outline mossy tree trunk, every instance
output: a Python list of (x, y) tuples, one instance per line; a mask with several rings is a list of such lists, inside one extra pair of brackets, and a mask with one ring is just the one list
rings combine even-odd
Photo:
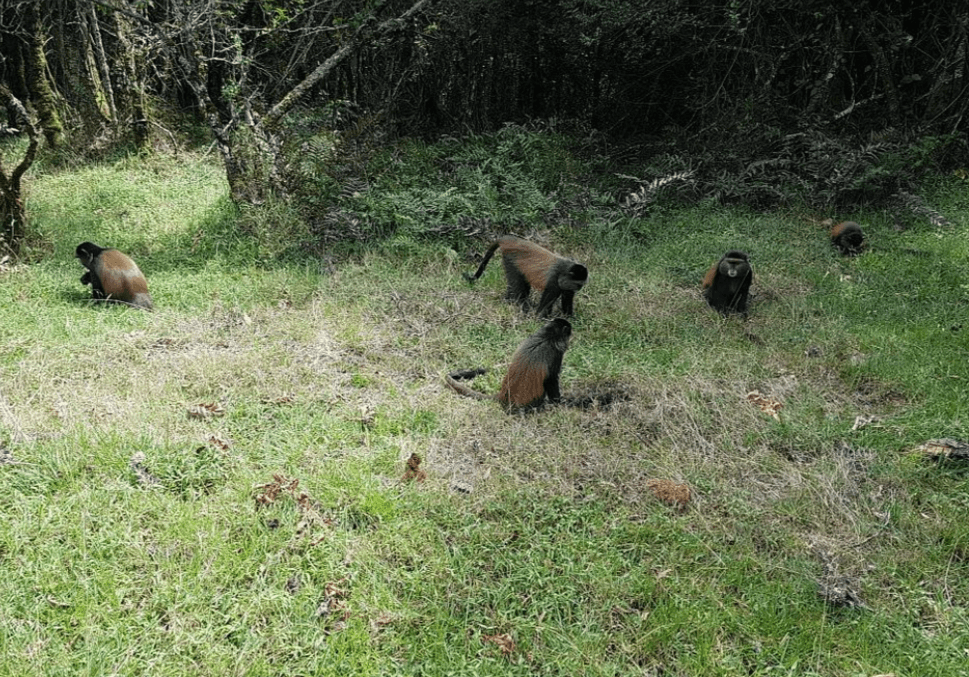
[(141, 150), (148, 150), (151, 146), (149, 130), (150, 121), (145, 88), (145, 76), (141, 63), (147, 60), (138, 51), (132, 39), (131, 22), (127, 17), (118, 12), (113, 12), (107, 19), (107, 32), (110, 57), (105, 55), (105, 48), (101, 44), (100, 51), (103, 58), (109, 61), (112, 78), (115, 85), (116, 97), (119, 115), (123, 123), (130, 126), (130, 131), (136, 146)]
[(0, 250), (15, 254), (19, 253), (26, 231), (27, 217), (23, 202), (21, 181), (24, 174), (30, 167), (34, 161), (39, 143), (39, 133), (36, 126), (20, 100), (15, 97), (6, 85), (0, 85), (0, 98), (6, 106), (13, 108), (24, 121), (30, 139), (28, 147), (19, 163), (8, 173), (5, 167), (0, 163)]
[(63, 139), (63, 127), (56, 106), (56, 98), (47, 76), (47, 61), (44, 49), (45, 37), (43, 33), (39, 16), (38, 6), (42, 0), (34, 0), (26, 5), (26, 26), (28, 30), (28, 49), (26, 62), (27, 84), (31, 94), (31, 101), (37, 112), (45, 138), (51, 147), (58, 147)]

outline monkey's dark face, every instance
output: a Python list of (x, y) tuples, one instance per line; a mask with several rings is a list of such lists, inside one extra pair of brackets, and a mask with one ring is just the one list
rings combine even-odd
[(572, 326), (567, 320), (560, 318), (556, 318), (546, 324), (543, 330), (544, 339), (549, 343), (553, 344), (555, 348), (563, 352), (567, 350), (572, 332)]
[(94, 258), (100, 254), (104, 249), (90, 242), (85, 242), (77, 246), (75, 255), (86, 268), (90, 269), (93, 263)]
[(750, 267), (747, 255), (741, 252), (730, 252), (721, 259), (718, 269), (720, 274), (732, 278), (738, 278), (742, 279), (750, 274)]
[(588, 280), (588, 270), (584, 265), (578, 264), (573, 264), (565, 274), (561, 275), (558, 281), (560, 288), (571, 291), (577, 291), (581, 289)]

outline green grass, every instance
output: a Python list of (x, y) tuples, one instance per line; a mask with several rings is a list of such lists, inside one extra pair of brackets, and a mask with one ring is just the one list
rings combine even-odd
[[(582, 229), (542, 229), (542, 209), (563, 209), (552, 189), (582, 165), (558, 144), (505, 132), (501, 136), (402, 148), (399, 167), (377, 165), (380, 187), (355, 206), (385, 215), (437, 190), (434, 166), (491, 186), (496, 172), (529, 187), (519, 217), (553, 248), (588, 264), (592, 281), (576, 298), (575, 340), (564, 361), (563, 392), (619, 390), (629, 398), (601, 410), (553, 408), (521, 417), (449, 392), (440, 379), (447, 369), (487, 366), (474, 387), (495, 393), (509, 355), (538, 322), (502, 302), (504, 278), (496, 261), (473, 288), (459, 277), (482, 244), (426, 240), (407, 225), (391, 239), (321, 263), (239, 228), (257, 215), (240, 215), (228, 201), (220, 168), (194, 156), (142, 158), (30, 177), (28, 203), (34, 230), (25, 261), (0, 272), (0, 440), (8, 454), (0, 472), (0, 674), (73, 675), (371, 675), (968, 675), (969, 474), (960, 465), (927, 462), (916, 447), (929, 438), (969, 439), (968, 247), (964, 181), (943, 180), (933, 198), (953, 224), (941, 229), (920, 223), (901, 233), (875, 215), (848, 214), (866, 227), (871, 250), (854, 260), (837, 257), (817, 224), (800, 213), (755, 214), (702, 207), (633, 219), (602, 203), (575, 217)], [(83, 239), (119, 247), (136, 259), (148, 277), (157, 312), (90, 305), (72, 249)], [(697, 286), (709, 264), (733, 246), (749, 250), (755, 273), (750, 320), (723, 319), (704, 305)], [(865, 607), (830, 607), (817, 592), (826, 561), (850, 578)], [(651, 477), (689, 483), (694, 501), (682, 512), (655, 499), (646, 483)], [(464, 178), (447, 202), (487, 212), (495, 197)], [(745, 400), (753, 389), (784, 404), (778, 421)], [(402, 482), (407, 457), (419, 454), (426, 481)], [(221, 406), (222, 416), (193, 418), (188, 409), (201, 403)]]

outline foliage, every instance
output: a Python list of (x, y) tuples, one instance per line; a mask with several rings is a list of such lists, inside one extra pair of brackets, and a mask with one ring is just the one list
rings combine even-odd
[[(167, 135), (151, 118), (158, 110), (185, 111), (230, 140), (235, 126), (267, 126), (262, 139), (239, 139), (271, 154), (285, 114), (296, 98), (321, 109), (345, 101), (381, 122), (391, 134), (436, 136), (457, 130), (487, 133), (507, 124), (554, 118), (576, 120), (617, 140), (673, 139), (686, 147), (692, 142), (720, 154), (736, 152), (744, 165), (773, 162), (770, 144), (759, 143), (754, 153), (730, 149), (772, 136), (775, 143), (794, 137), (832, 139), (859, 151), (885, 133), (909, 144), (956, 133), (969, 112), (967, 13), (958, 0), (836, 3), (764, 0), (699, 3), (681, 0), (644, 4), (627, 0), (556, 0), (552, 2), (477, 0), (300, 3), (193, 0), (186, 2), (133, 3), (120, 10), (107, 3), (45, 3), (37, 24), (29, 3), (12, 3), (2, 11), (0, 78), (21, 98), (29, 97), (30, 85), (44, 85), (42, 75), (24, 75), (32, 44), (43, 44), (54, 85), (88, 143), (104, 143), (106, 127), (122, 127), (136, 134)], [(751, 191), (772, 200), (770, 181), (741, 176), (741, 184), (724, 187), (725, 198)], [(35, 24), (51, 34), (33, 42)]]

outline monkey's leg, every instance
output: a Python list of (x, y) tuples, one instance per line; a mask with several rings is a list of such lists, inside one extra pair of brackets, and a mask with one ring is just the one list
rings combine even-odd
[(512, 266), (509, 266), (506, 271), (507, 283), (507, 288), (506, 299), (516, 303), (527, 310), (528, 304), (528, 299), (530, 294), (531, 288), (525, 276)]

